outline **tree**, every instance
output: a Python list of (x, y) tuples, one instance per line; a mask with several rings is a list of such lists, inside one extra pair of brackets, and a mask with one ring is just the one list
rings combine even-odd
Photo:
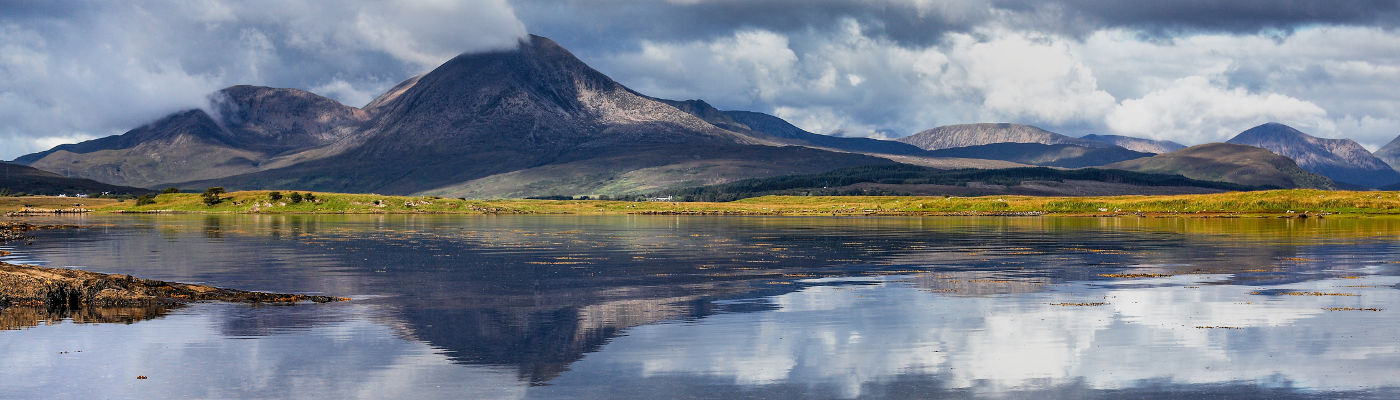
[(136, 206), (142, 206), (156, 203), (153, 196), (149, 194), (144, 194), (136, 198)]
[(308, 192), (303, 195), (303, 199), (308, 202), (315, 202), (316, 198), (314, 194), (310, 192)]
[(289, 196), (290, 200), (294, 203), (298, 203), (302, 202), (303, 198), (302, 194), (301, 194), (297, 192), (292, 192)]
[(161, 191), (161, 194), (170, 194), (179, 193), (179, 189), (174, 187), (168, 187)]
[(0, 197), (9, 197), (13, 195), (13, 194), (9, 188), (2, 188), (4, 189), (0, 189)]
[(269, 193), (269, 197), (271, 201), (278, 201), (282, 199), (283, 195), (278, 191), (274, 191)]
[(204, 203), (208, 206), (212, 206), (217, 204), (224, 200), (219, 196), (225, 192), (223, 187), (210, 187), (201, 195)]

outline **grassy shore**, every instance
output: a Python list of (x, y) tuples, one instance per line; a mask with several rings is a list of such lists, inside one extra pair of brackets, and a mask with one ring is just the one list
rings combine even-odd
[(1226, 215), (1256, 216), (1317, 214), (1354, 215), (1400, 215), (1400, 192), (1376, 192), (1297, 190), (1277, 190), (1194, 195), (1147, 196), (1076, 197), (987, 196), (979, 197), (855, 196), (767, 196), (728, 202), (655, 202), (556, 200), (470, 200), (366, 194), (314, 193), (315, 201), (293, 202), (285, 196), (279, 201), (270, 200), (269, 191), (244, 191), (224, 194), (217, 205), (206, 205), (199, 194), (163, 194), (155, 198), (155, 203), (139, 206), (132, 200), (93, 205), (89, 208), (98, 213), (139, 212), (362, 214), (391, 213), (513, 214), (693, 214), (716, 215), (1125, 215), (1139, 214), (1203, 216)]

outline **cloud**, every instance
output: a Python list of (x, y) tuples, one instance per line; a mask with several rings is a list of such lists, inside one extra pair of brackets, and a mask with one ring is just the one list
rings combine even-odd
[(1212, 83), (1204, 77), (1195, 76), (1180, 79), (1163, 88), (1136, 99), (1126, 100), (1106, 115), (1106, 122), (1111, 131), (1126, 135), (1158, 139), (1167, 139), (1196, 143), (1225, 141), (1244, 130), (1264, 122), (1277, 121), (1300, 128), (1317, 127), (1327, 116), (1326, 111), (1313, 103), (1278, 94), (1261, 94), (1251, 93), (1241, 88), (1226, 89)]
[(676, 43), (645, 41), (636, 50), (622, 51), (595, 59), (598, 67), (644, 93), (671, 98), (702, 98), (723, 108), (755, 110), (774, 113), (809, 131), (856, 136), (885, 137), (892, 129), (900, 135), (941, 124), (997, 120), (1057, 125), (1097, 123), (1115, 103), (1113, 96), (1099, 88), (1091, 68), (1076, 59), (1067, 43), (1054, 37), (1001, 30), (954, 35), (935, 46), (910, 47), (869, 35), (859, 20), (840, 20), (841, 29), (826, 33), (813, 31), (791, 34), (757, 30), (741, 31), (727, 37)]
[[(1236, 114), (1237, 124), (1249, 127), (1245, 121), (1267, 116), (1303, 124), (1306, 132), (1320, 136), (1352, 138), (1374, 149), (1400, 134), (1400, 128), (1392, 122), (1395, 109), (1400, 109), (1400, 100), (1387, 89), (1400, 82), (1400, 40), (1400, 34), (1382, 29), (1362, 27), (1317, 27), (1299, 31), (1282, 40), (1260, 35), (1201, 34), (1176, 37), (1170, 42), (1143, 40), (1130, 30), (1104, 30), (1073, 44), (1073, 50), (1085, 64), (1092, 65), (1101, 85), (1125, 104), (1153, 93), (1159, 97), (1171, 93), (1180, 97), (1196, 90), (1195, 99), (1205, 96), (1265, 99), (1272, 96), (1282, 108), (1267, 112), (1251, 108), (1209, 110), (1213, 114)], [(1200, 131), (1220, 128), (1200, 125), (1194, 134), (1184, 134), (1190, 125), (1208, 121), (1189, 122), (1192, 113), (1176, 114), (1174, 135), (1178, 141), (1219, 140), (1221, 133)], [(1137, 125), (1132, 131), (1116, 133), (1141, 134), (1160, 122), (1124, 120), (1120, 118), (1106, 127)], [(1316, 110), (1285, 99), (1305, 102), (1326, 111), (1322, 117)], [(1217, 89), (1208, 94), (1204, 90), (1207, 84)], [(1157, 119), (1169, 117), (1142, 115)]]
[[(1353, 316), (1323, 310), (1355, 302), (1330, 296), (1285, 296), (1277, 300), (1250, 295), (1251, 287), (1205, 283), (1229, 278), (1225, 275), (1199, 275), (1102, 284), (1056, 286), (1041, 292), (1011, 296), (963, 297), (934, 295), (887, 280), (848, 286), (813, 286), (771, 298), (774, 311), (712, 315), (695, 323), (644, 325), (614, 339), (606, 349), (570, 366), (572, 375), (605, 372), (624, 386), (636, 378), (617, 371), (634, 371), (642, 377), (660, 376), (675, 381), (697, 376), (748, 387), (776, 383), (798, 388), (821, 388), (843, 398), (869, 397), (872, 386), (921, 373), (937, 381), (936, 388), (973, 390), (986, 397), (1069, 386), (1082, 395), (1084, 389), (1130, 389), (1161, 384), (1207, 385), (1277, 379), (1314, 390), (1343, 390), (1387, 384), (1395, 371), (1395, 347), (1378, 333), (1358, 338), (1317, 338), (1317, 330)], [(1326, 280), (1282, 285), (1273, 288), (1297, 291), (1329, 291), (1348, 283)], [(1365, 291), (1366, 304), (1383, 304), (1396, 299), (1392, 289)], [(1327, 369), (1352, 364), (1367, 365), (1341, 377), (1327, 375)], [(1091, 307), (1067, 307), (1054, 304), (1098, 299), (1109, 304)], [(688, 344), (657, 358), (655, 349), (677, 341)], [(1298, 343), (1309, 343), (1314, 351), (1298, 353)], [(1197, 326), (1227, 326), (1241, 329), (1202, 329)], [(1376, 282), (1383, 288), (1395, 279), (1383, 278)]]
[(57, 140), (117, 134), (176, 110), (198, 107), (212, 91), (231, 85), (248, 84), (325, 90), (324, 94), (356, 106), (402, 79), (421, 73), (459, 53), (512, 47), (526, 31), (506, 0), (486, 0), (467, 3), (424, 1), (357, 1), (335, 2), (257, 0), (242, 2), (208, 0), (193, 2), (159, 0), (139, 2), (7, 2), (0, 5), (0, 137), (5, 141), (0, 160), (46, 149)]
[(1033, 19), (1043, 23), (1039, 28), (1060, 27), (1063, 31), (1089, 33), (1106, 28), (1128, 28), (1152, 35), (1168, 37), (1191, 32), (1217, 32), (1247, 34), (1271, 31), (1288, 34), (1297, 29), (1314, 25), (1333, 24), (1376, 26), (1393, 26), (1400, 21), (1400, 2), (1388, 0), (1376, 0), (1341, 2), (1322, 2), (1303, 0), (1174, 1), (1170, 2), (1129, 2), (1110, 0), (1001, 0), (993, 2), (998, 7), (1022, 16), (1053, 15), (1055, 20)]
[(991, 40), (977, 41), (967, 35), (954, 39), (953, 50), (954, 65), (963, 75), (965, 87), (982, 95), (984, 108), (983, 113), (988, 118), (1043, 122), (1056, 125), (1072, 121), (1094, 119), (1114, 104), (1114, 97), (1099, 88), (1091, 69), (1075, 58), (1066, 44), (1058, 40), (1011, 33), (999, 33)]

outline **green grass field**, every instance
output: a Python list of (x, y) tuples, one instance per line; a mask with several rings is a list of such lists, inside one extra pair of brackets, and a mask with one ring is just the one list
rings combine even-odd
[[(648, 202), (569, 200), (466, 200), (431, 197), (414, 197), (367, 194), (316, 193), (314, 202), (292, 202), (286, 195), (279, 201), (270, 200), (269, 191), (246, 191), (223, 194), (218, 204), (206, 206), (199, 194), (180, 193), (158, 195), (153, 204), (138, 206), (134, 200), (95, 203), (88, 207), (97, 212), (142, 212), (364, 214), (390, 213), (513, 214), (705, 214), (728, 215), (955, 215), (1039, 213), (1059, 215), (1152, 214), (1185, 215), (1290, 215), (1329, 213), (1343, 215), (1400, 215), (1400, 192), (1371, 192), (1304, 190), (1277, 190), (1194, 195), (1152, 196), (1071, 197), (990, 196), (974, 197), (862, 196), (765, 196), (730, 202)], [(25, 197), (3, 201), (12, 212), (18, 204), (58, 204), (40, 197)]]

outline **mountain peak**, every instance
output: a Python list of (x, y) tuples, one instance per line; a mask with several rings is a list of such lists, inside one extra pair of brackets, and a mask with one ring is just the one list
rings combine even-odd
[(1288, 125), (1276, 122), (1268, 122), (1251, 128), (1242, 132), (1236, 136), (1236, 139), (1246, 140), (1247, 139), (1259, 139), (1263, 140), (1274, 139), (1285, 139), (1292, 138), (1299, 139), (1309, 137), (1313, 137)]
[(1400, 174), (1383, 161), (1352, 140), (1348, 139), (1329, 139), (1314, 137), (1284, 124), (1273, 122), (1257, 126), (1243, 132), (1231, 139), (1226, 143), (1250, 145), (1263, 148), (1292, 159), (1303, 169), (1321, 174), (1339, 183), (1375, 187), (1392, 184), (1400, 181)]
[(1397, 137), (1376, 151), (1374, 155), (1382, 160), (1394, 168), (1400, 171), (1400, 136)]

